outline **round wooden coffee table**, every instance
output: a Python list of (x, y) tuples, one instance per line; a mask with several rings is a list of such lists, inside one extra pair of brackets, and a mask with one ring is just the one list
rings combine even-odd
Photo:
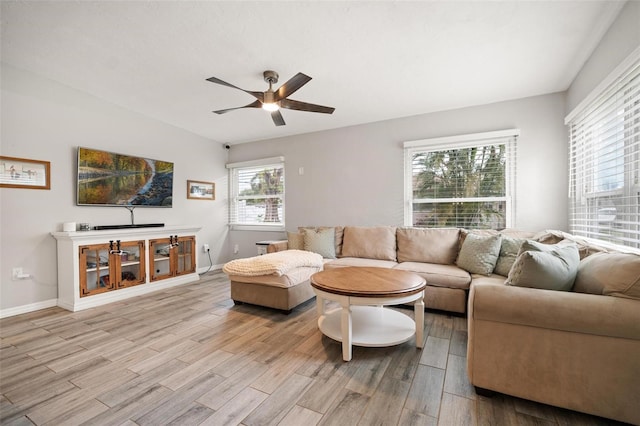
[[(423, 348), (424, 310), (424, 292), (426, 285), (425, 279), (414, 273), (386, 268), (366, 267), (340, 267), (319, 272), (311, 276), (311, 284), (317, 296), (318, 326), (321, 332), (331, 339), (342, 342), (343, 360), (350, 361), (352, 357), (352, 345), (374, 347), (391, 346), (405, 342), (415, 335), (417, 348)], [(415, 321), (405, 314), (383, 307), (388, 305), (411, 303), (414, 304)], [(326, 299), (340, 303), (340, 308), (326, 311), (325, 306)]]

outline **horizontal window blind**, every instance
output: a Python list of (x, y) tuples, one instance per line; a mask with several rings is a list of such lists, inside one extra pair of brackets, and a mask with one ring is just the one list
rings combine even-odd
[(407, 204), (406, 213), (406, 225), (421, 227), (461, 227), (471, 229), (500, 229), (511, 226), (514, 206), (512, 195), (515, 182), (515, 172), (516, 138), (519, 131), (515, 130), (471, 135), (464, 135), (459, 137), (406, 143), (405, 178)]
[(284, 204), (285, 200), (284, 159), (278, 157), (276, 158), (228, 165), (230, 172), (230, 187), (229, 224), (234, 225), (250, 225), (271, 226), (284, 227)]
[(570, 169), (569, 182), (570, 209), (569, 214), (570, 230), (573, 234), (637, 248), (640, 246), (640, 60), (636, 59), (617, 78), (586, 106), (568, 120), (570, 137), (569, 144)]

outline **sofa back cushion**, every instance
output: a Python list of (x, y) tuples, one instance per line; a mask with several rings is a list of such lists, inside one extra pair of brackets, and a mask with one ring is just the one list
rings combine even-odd
[(454, 264), (458, 253), (458, 243), (460, 230), (457, 228), (398, 228), (396, 232), (397, 242), (397, 256), (398, 262), (421, 262), (439, 264)]
[(304, 235), (301, 233), (287, 232), (287, 235), (288, 249), (293, 250), (304, 250)]
[(618, 253), (608, 253), (602, 252), (591, 255), (580, 262), (573, 290), (576, 292), (608, 295), (636, 299), (640, 300), (640, 256), (632, 254)]
[(342, 257), (356, 257), (396, 261), (396, 228), (389, 226), (363, 227), (354, 227), (348, 226), (344, 228), (342, 251)]

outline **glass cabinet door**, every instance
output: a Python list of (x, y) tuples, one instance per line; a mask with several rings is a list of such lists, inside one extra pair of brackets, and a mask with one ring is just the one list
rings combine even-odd
[(124, 242), (120, 244), (120, 252), (115, 255), (118, 257), (119, 263), (118, 279), (117, 288), (123, 288), (142, 284), (146, 282), (145, 271), (145, 262), (144, 241), (132, 241), (130, 242)]
[(115, 289), (115, 284), (112, 279), (111, 272), (111, 262), (110, 249), (108, 244), (98, 244), (80, 247), (80, 297), (92, 295)]
[(149, 241), (150, 247), (150, 265), (151, 281), (155, 281), (195, 272), (196, 268), (195, 245), (195, 236), (181, 237), (173, 235), (168, 238), (158, 239)]
[(178, 245), (174, 248), (176, 260), (176, 275), (180, 275), (195, 272), (195, 256), (194, 252), (195, 246), (195, 237), (180, 237), (178, 240)]
[(149, 240), (149, 252), (151, 281), (155, 281), (171, 277), (173, 273), (173, 269), (171, 263), (172, 244), (169, 238), (162, 238), (162, 239)]

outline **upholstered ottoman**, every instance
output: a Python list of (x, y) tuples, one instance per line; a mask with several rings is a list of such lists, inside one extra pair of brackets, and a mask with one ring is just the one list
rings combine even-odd
[(316, 296), (310, 284), (310, 276), (322, 269), (323, 260), (321, 256), (315, 253), (298, 250), (287, 250), (282, 252), (272, 253), (261, 256), (234, 260), (224, 265), (223, 270), (228, 276), (230, 280), (231, 297), (234, 303), (246, 303), (278, 309), (289, 312), (295, 307)]

